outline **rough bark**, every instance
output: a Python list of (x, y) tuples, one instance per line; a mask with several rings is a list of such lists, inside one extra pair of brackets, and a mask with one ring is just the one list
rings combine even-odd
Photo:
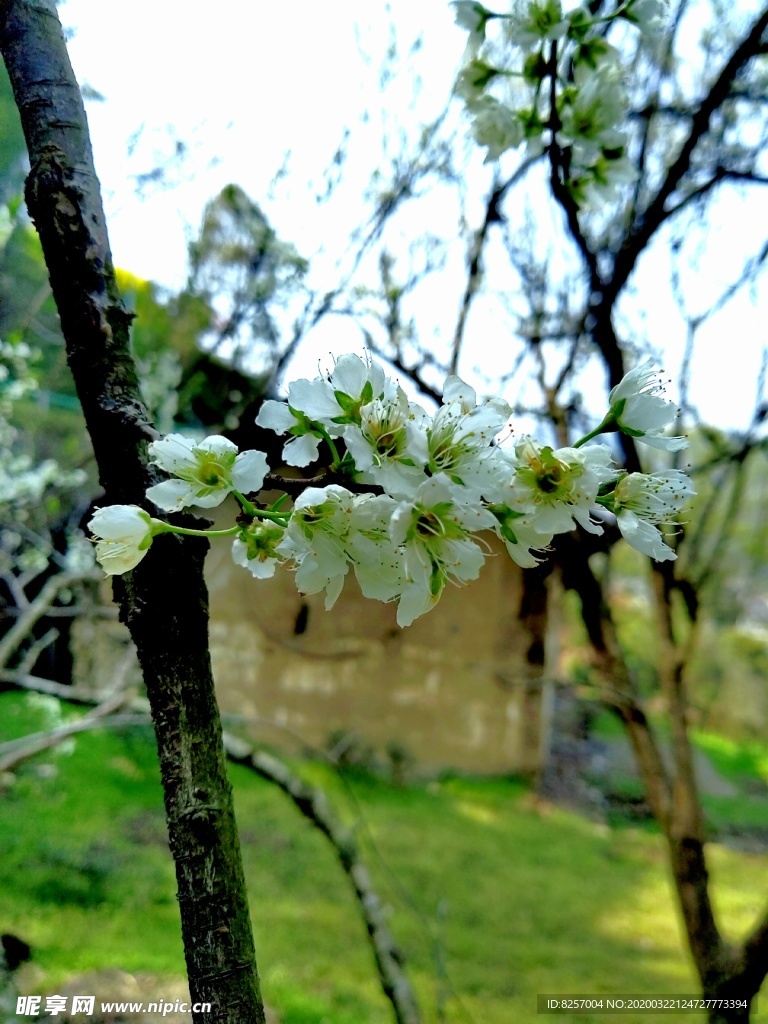
[[(171, 536), (159, 538), (144, 561), (115, 588), (122, 616), (131, 630), (145, 678), (157, 738), (171, 847), (176, 865), (183, 936), (192, 1001), (212, 1003), (210, 1015), (193, 1014), (195, 1021), (264, 1022), (241, 860), (208, 653), (207, 595), (202, 574), (205, 547)], [(40, 236), (67, 347), (67, 354), (92, 442), (107, 502), (145, 505), (145, 487), (153, 480), (146, 462), (146, 441), (156, 436), (142, 404), (129, 348), (130, 316), (122, 305), (115, 282), (104, 217), (80, 91), (70, 65), (53, 0), (6, 0), (0, 11), (0, 48), (10, 75), (29, 151), (31, 169), (26, 188), (27, 204)]]

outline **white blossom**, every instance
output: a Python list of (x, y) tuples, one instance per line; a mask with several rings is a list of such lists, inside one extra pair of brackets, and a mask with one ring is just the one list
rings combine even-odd
[(494, 15), (476, 0), (453, 0), (451, 5), (454, 9), (456, 24), (469, 32), (466, 50), (466, 54), (473, 54), (477, 52), (485, 40), (485, 32), (487, 21)]
[(661, 0), (630, 0), (623, 12), (623, 17), (637, 26), (643, 36), (648, 36), (652, 41), (663, 31), (667, 16), (667, 4)]
[(321, 438), (311, 420), (303, 413), (293, 408), (287, 403), (269, 399), (264, 402), (255, 420), (257, 425), (280, 434), (291, 434), (291, 438), (283, 447), (283, 457), (287, 465), (298, 467), (305, 467), (317, 460)]
[(683, 471), (673, 470), (666, 473), (654, 474), (631, 473), (620, 479), (606, 504), (617, 515), (617, 522), (622, 535), (631, 546), (659, 561), (676, 559), (676, 554), (665, 542), (657, 524), (672, 522), (695, 493), (690, 480)]
[(614, 424), (621, 431), (655, 448), (676, 451), (687, 446), (687, 439), (681, 436), (667, 436), (662, 433), (677, 417), (678, 410), (676, 405), (662, 397), (664, 389), (657, 369), (653, 367), (652, 359), (648, 359), (644, 363), (627, 373), (619, 384), (609, 394), (609, 412), (604, 421), (605, 425)]
[(198, 444), (192, 439), (176, 434), (171, 434), (149, 445), (149, 452), (154, 464), (175, 478), (150, 487), (146, 492), (149, 499), (166, 511), (177, 511), (191, 505), (209, 508), (219, 505), (233, 489), (241, 493), (257, 492), (261, 489), (268, 467), (265, 454), (256, 450), (238, 454), (238, 447), (222, 436), (212, 435)]
[(583, 176), (569, 179), (569, 188), (580, 206), (598, 211), (607, 203), (612, 202), (616, 199), (619, 186), (635, 181), (639, 173), (635, 165), (623, 151), (620, 155), (612, 156), (601, 153), (593, 163), (585, 169)]
[(310, 419), (331, 427), (338, 424), (359, 423), (361, 407), (378, 398), (391, 399), (396, 393), (396, 384), (387, 378), (381, 366), (370, 359), (364, 360), (351, 352), (339, 358), (328, 377), (319, 377), (312, 381), (300, 380), (290, 385), (288, 398), (289, 406), (302, 412)]
[(515, 112), (492, 96), (483, 93), (469, 107), (472, 123), (472, 132), (478, 144), (487, 148), (485, 163), (498, 159), (503, 153), (520, 145), (525, 137), (524, 126)]
[(677, 515), (695, 493), (690, 479), (685, 472), (678, 470), (670, 470), (666, 472), (651, 474), (633, 473), (625, 475), (619, 480), (613, 493), (614, 511), (627, 509), (654, 523), (670, 522)]
[(399, 496), (411, 494), (424, 479), (424, 466), (427, 460), (427, 441), (426, 424), (428, 419), (423, 409), (414, 403), (410, 403), (401, 388), (392, 400), (375, 399), (360, 409), (360, 423), (345, 426), (343, 439), (360, 475), (361, 482), (371, 482), (382, 486), (388, 494)]
[(398, 502), (386, 495), (356, 495), (354, 498), (347, 547), (360, 588), (365, 597), (385, 602), (391, 601), (402, 592), (404, 578), (403, 550), (393, 543), (390, 533), (390, 521)]
[(610, 450), (602, 445), (593, 445), (583, 449), (563, 448), (555, 450), (527, 437), (517, 445), (511, 465), (512, 476), (506, 488), (501, 490), (505, 501), (510, 507), (528, 514), (528, 520), (535, 530), (544, 535), (565, 532), (573, 528), (575, 521), (589, 532), (599, 534), (603, 529), (591, 519), (590, 511), (595, 505), (600, 485), (615, 475)]
[(276, 546), (283, 540), (285, 532), (284, 528), (274, 523), (257, 520), (248, 526), (243, 528), (238, 536), (233, 542), (232, 554), (234, 562), (249, 570), (254, 577), (263, 579), (272, 577), (280, 560)]
[(567, 32), (568, 22), (563, 19), (562, 9), (559, 0), (517, 0), (513, 10), (507, 19), (507, 33), (511, 42), (525, 50), (538, 49), (544, 41), (560, 39)]
[(651, 523), (630, 511), (623, 511), (617, 517), (617, 522), (622, 535), (627, 542), (634, 548), (658, 561), (673, 560), (678, 556), (665, 542), (658, 528)]
[(460, 485), (477, 498), (493, 486), (496, 473), (494, 465), (495, 450), (493, 440), (504, 430), (511, 414), (510, 406), (502, 399), (495, 399), (479, 404), (473, 388), (454, 375), (446, 380), (443, 399), (444, 403), (436, 412), (426, 432), (428, 452), (427, 466), (432, 475), (443, 473), (455, 483)]
[[(281, 511), (286, 495), (267, 511), (249, 506), (232, 529), (212, 532), (233, 537), (232, 558), (258, 578), (272, 577), (279, 563), (294, 569), (297, 588), (306, 595), (324, 592), (326, 609), (333, 607), (352, 569), (364, 596), (386, 602), (398, 600), (397, 622), (404, 627), (436, 605), (447, 583), (464, 584), (477, 578), (486, 555), (479, 533), (493, 529), (519, 566), (535, 567), (555, 534), (580, 526), (596, 534), (603, 528), (591, 515), (597, 509), (615, 514), (620, 531), (631, 545), (659, 560), (675, 558), (659, 527), (674, 520), (694, 491), (685, 473), (629, 474), (617, 469), (606, 445), (583, 446), (601, 430), (621, 429), (660, 447), (679, 447), (680, 440), (659, 435), (674, 415), (674, 407), (659, 396), (658, 374), (647, 363), (628, 374), (611, 393), (609, 412), (598, 428), (573, 447), (553, 448), (526, 437), (511, 450), (498, 443), (508, 427), (511, 409), (501, 398), (479, 403), (475, 389), (454, 374), (445, 381), (442, 404), (431, 418), (371, 361), (353, 355), (340, 357), (330, 375), (291, 383), (287, 402), (265, 401), (256, 423), (291, 437), (284, 449), (288, 463), (303, 465), (315, 458), (320, 440), (342, 439), (347, 449), (343, 457), (334, 451), (333, 473), (385, 493), (356, 493), (336, 484), (306, 487), (289, 511)], [(268, 468), (264, 452), (240, 452), (232, 442), (215, 434), (201, 443), (174, 433), (150, 445), (151, 458), (173, 478), (148, 489), (148, 496), (167, 510), (218, 505), (230, 492), (253, 493), (261, 489)], [(96, 539), (96, 556), (109, 575), (129, 571), (143, 558), (155, 535), (162, 532), (207, 534), (157, 521), (137, 506), (114, 506), (96, 511), (89, 525)]]
[(438, 474), (421, 485), (412, 500), (400, 503), (391, 515), (390, 534), (393, 542), (403, 548), (404, 583), (398, 606), (397, 619), (399, 625), (407, 626), (438, 602), (445, 585), (450, 580), (463, 584), (478, 577), (484, 558), (484, 551), (472, 538), (472, 532), (493, 528), (496, 520), (489, 511), (477, 503), (469, 505), (461, 503), (462, 492), (445, 474)]
[(626, 137), (614, 127), (624, 118), (626, 103), (617, 67), (612, 63), (602, 65), (596, 70), (583, 65), (576, 69), (574, 89), (569, 93), (569, 102), (565, 103), (560, 114), (562, 128), (558, 134), (563, 142), (575, 146), (575, 158), (583, 164), (595, 159), (603, 149), (623, 149)]
[(492, 504), (487, 507), (496, 519), (494, 530), (499, 538), (503, 541), (510, 557), (523, 568), (534, 568), (542, 559), (533, 554), (534, 550), (540, 552), (547, 548), (552, 540), (553, 532), (545, 533), (538, 529), (534, 516), (527, 516), (502, 504)]
[(297, 498), (284, 538), (276, 547), (277, 554), (296, 563), (296, 585), (300, 592), (307, 594), (326, 592), (325, 606), (329, 611), (333, 606), (341, 592), (351, 559), (347, 551), (353, 505), (353, 495), (344, 488), (334, 484), (323, 488), (309, 487)]
[(97, 508), (87, 526), (96, 538), (96, 559), (108, 575), (120, 575), (133, 569), (144, 557), (148, 551), (152, 542), (154, 526), (165, 526), (138, 506), (126, 505), (113, 505), (102, 508)]

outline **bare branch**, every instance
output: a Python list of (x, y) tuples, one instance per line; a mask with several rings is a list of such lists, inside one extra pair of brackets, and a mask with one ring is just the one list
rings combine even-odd
[[(14, 670), (0, 670), (0, 682), (5, 683), (8, 687), (51, 695), (70, 703), (87, 706), (92, 706), (98, 702), (99, 697), (92, 690), (60, 683), (35, 675)], [(148, 704), (144, 700), (141, 705), (142, 709), (148, 708)]]
[(325, 487), (331, 484), (337, 484), (354, 493), (367, 493), (384, 494), (383, 488), (377, 485), (359, 483), (340, 473), (334, 473), (330, 470), (310, 478), (289, 477), (274, 473), (269, 473), (265, 478), (263, 486), (265, 490), (280, 489), (292, 497), (297, 497), (309, 487)]
[(745, 64), (760, 52), (762, 37), (768, 25), (768, 6), (759, 15), (742, 41), (736, 48), (694, 113), (691, 120), (691, 127), (678, 155), (669, 168), (663, 182), (646, 210), (637, 215), (617, 256), (611, 281), (607, 285), (606, 290), (611, 299), (615, 300), (632, 271), (638, 258), (658, 228), (669, 215), (667, 208), (668, 201), (689, 169), (694, 150), (701, 139), (709, 129), (712, 115), (729, 97), (731, 85)]
[(19, 663), (18, 668), (21, 673), (26, 673), (31, 671), (40, 656), (45, 649), (56, 641), (60, 635), (58, 630), (51, 628), (41, 637), (33, 641), (28, 648), (24, 651), (24, 655)]
[(474, 236), (468, 255), (468, 276), (452, 345), (452, 353), (450, 363), (450, 373), (456, 374), (467, 320), (471, 306), (479, 288), (482, 278), (482, 254), (488, 239), (490, 226), (503, 220), (499, 207), (509, 190), (521, 180), (539, 157), (530, 157), (523, 161), (512, 176), (504, 183), (495, 181), (487, 200), (483, 223)]
[(596, 255), (590, 247), (580, 225), (578, 206), (567, 186), (567, 169), (563, 152), (557, 140), (557, 132), (562, 127), (556, 105), (557, 73), (557, 41), (552, 41), (549, 64), (550, 90), (550, 114), (548, 126), (551, 133), (551, 141), (549, 147), (550, 171), (550, 181), (553, 194), (564, 213), (570, 234), (580, 253), (589, 272), (592, 281), (600, 280)]
[(380, 898), (374, 889), (368, 871), (362, 862), (354, 835), (337, 821), (325, 795), (321, 790), (309, 786), (282, 762), (270, 754), (253, 750), (250, 745), (225, 733), (224, 742), (228, 757), (235, 763), (243, 765), (277, 786), (290, 798), (296, 807), (330, 842), (341, 866), (350, 880), (371, 942), (382, 987), (393, 1008), (397, 1024), (419, 1024), (421, 1019), (415, 994), (403, 967), (404, 958), (389, 929)]
[(79, 732), (93, 728), (131, 700), (132, 694), (126, 690), (126, 681), (128, 672), (134, 660), (134, 651), (128, 651), (117, 667), (115, 685), (103, 700), (91, 711), (82, 718), (75, 721), (66, 723), (55, 729), (23, 737), (22, 739), (0, 744), (0, 772), (13, 770), (25, 761), (39, 753), (58, 745), (66, 739)]
[(85, 574), (74, 572), (63, 572), (51, 577), (45, 584), (39, 594), (24, 610), (11, 628), (0, 641), (0, 667), (5, 667), (20, 645), (53, 603), (61, 590), (87, 580), (97, 580), (101, 577), (95, 572)]

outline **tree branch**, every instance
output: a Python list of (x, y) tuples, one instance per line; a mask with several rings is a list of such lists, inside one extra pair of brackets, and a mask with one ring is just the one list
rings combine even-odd
[(549, 148), (550, 170), (550, 181), (553, 194), (564, 213), (570, 234), (584, 261), (592, 281), (600, 280), (596, 255), (591, 249), (581, 228), (578, 213), (578, 206), (561, 175), (565, 178), (567, 173), (563, 152), (557, 140), (557, 132), (562, 127), (556, 105), (557, 63), (557, 41), (552, 41), (549, 65), (550, 87), (550, 114), (548, 126), (551, 133), (551, 140)]
[(0, 667), (6, 667), (20, 645), (27, 638), (38, 621), (44, 616), (55, 600), (61, 590), (85, 580), (96, 580), (101, 577), (95, 572), (86, 574), (69, 572), (63, 572), (53, 576), (46, 582), (38, 595), (32, 602), (28, 603), (14, 624), (0, 640)]
[(450, 365), (450, 374), (456, 374), (467, 320), (471, 306), (479, 288), (482, 278), (482, 254), (488, 239), (490, 226), (502, 220), (500, 206), (509, 190), (523, 178), (527, 172), (540, 157), (536, 156), (525, 159), (510, 178), (505, 182), (496, 181), (487, 199), (483, 223), (476, 233), (468, 254), (468, 275), (453, 341)]
[(291, 771), (288, 766), (271, 755), (253, 750), (250, 745), (226, 733), (223, 740), (228, 757), (235, 763), (243, 765), (277, 786), (290, 798), (296, 807), (330, 842), (341, 866), (351, 882), (372, 946), (382, 989), (392, 1004), (397, 1024), (420, 1024), (421, 1018), (415, 994), (403, 967), (404, 959), (387, 925), (384, 910), (361, 858), (354, 835), (337, 821), (324, 793), (320, 790), (309, 786)]
[(768, 974), (768, 909), (766, 909), (760, 919), (742, 945), (737, 955), (741, 975), (747, 980), (749, 991), (758, 992), (764, 980)]
[(627, 235), (615, 261), (614, 272), (607, 290), (611, 303), (615, 300), (632, 271), (641, 252), (645, 249), (654, 233), (668, 216), (667, 203), (689, 168), (694, 150), (701, 139), (709, 129), (711, 119), (714, 113), (729, 97), (731, 85), (744, 65), (756, 55), (760, 53), (762, 36), (768, 26), (768, 6), (758, 16), (747, 34), (734, 51), (691, 119), (691, 127), (678, 155), (666, 173), (664, 180), (653, 199), (644, 212), (637, 216)]
[[(14, 770), (25, 761), (36, 755), (59, 745), (72, 736), (104, 724), (104, 720), (110, 716), (126, 702), (126, 694), (122, 692), (110, 696), (90, 712), (81, 718), (47, 731), (25, 736), (21, 740), (0, 744), (0, 772), (8, 772)], [(119, 716), (121, 724), (135, 720), (136, 715), (131, 715), (126, 720), (126, 716)]]

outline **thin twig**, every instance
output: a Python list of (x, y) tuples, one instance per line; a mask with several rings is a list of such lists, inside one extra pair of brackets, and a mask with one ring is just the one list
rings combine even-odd
[(229, 759), (252, 770), (261, 777), (279, 787), (292, 801), (296, 807), (330, 842), (341, 866), (351, 882), (371, 943), (383, 991), (392, 1004), (397, 1024), (419, 1024), (421, 1019), (415, 994), (404, 969), (404, 958), (387, 925), (383, 906), (362, 860), (354, 835), (337, 821), (325, 795), (321, 790), (309, 786), (289, 769), (287, 765), (270, 754), (254, 750), (246, 743), (225, 733), (224, 744)]

